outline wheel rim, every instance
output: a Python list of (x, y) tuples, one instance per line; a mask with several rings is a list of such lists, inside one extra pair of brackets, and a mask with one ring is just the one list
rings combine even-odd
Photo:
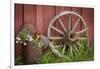
[[(49, 41), (50, 39), (49, 45), (52, 50), (54, 54), (59, 55), (57, 56), (62, 57), (66, 54), (63, 53), (65, 53), (66, 45), (69, 46), (70, 51), (71, 53), (71, 48), (70, 47), (76, 43), (79, 41), (77, 40), (82, 40), (86, 39), (87, 41), (87, 47), (89, 45), (88, 34), (88, 29), (86, 25), (86, 23), (82, 17), (78, 14), (74, 12), (70, 11), (66, 11), (62, 12), (54, 17), (54, 18), (51, 19), (49, 25), (48, 30), (48, 34), (47, 34)], [(62, 50), (62, 52), (61, 52), (56, 48), (60, 48), (62, 46), (58, 46), (58, 47), (53, 44), (55, 43), (52, 43), (56, 40), (61, 40), (65, 41), (65, 42), (62, 47), (63, 47)], [(64, 24), (60, 18), (61, 17), (65, 15), (69, 17), (68, 30), (64, 25)], [(74, 15), (78, 17), (78, 18), (73, 27), (72, 28), (71, 30), (71, 24), (72, 22), (71, 21), (72, 17), (70, 16)], [(58, 20), (60, 25), (61, 25), (62, 29), (63, 27), (64, 32), (60, 30), (54, 26), (52, 25), (54, 24), (56, 20)], [(84, 28), (78, 32), (76, 31), (75, 30), (78, 25), (78, 24), (81, 20), (83, 24), (83, 26)], [(62, 37), (58, 36), (54, 37), (50, 34), (53, 34), (51, 33), (51, 29), (52, 29), (56, 32), (62, 35)], [(82, 34), (83, 34), (86, 33), (85, 35), (87, 36), (83, 37), (79, 36)]]

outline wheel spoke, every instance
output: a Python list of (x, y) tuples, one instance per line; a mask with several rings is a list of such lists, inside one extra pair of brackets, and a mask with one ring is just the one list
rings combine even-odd
[(86, 40), (88, 38), (84, 37), (78, 37), (79, 40)]
[(78, 47), (77, 49), (76, 45), (74, 45), (74, 49), (78, 52), (79, 52)]
[(71, 23), (72, 21), (71, 20), (72, 18), (70, 14), (68, 18), (69, 19), (69, 23), (68, 21), (69, 25), (68, 26), (70, 32), (71, 28)]
[(80, 34), (88, 30), (88, 28), (86, 28), (82, 30), (78, 32), (76, 33), (79, 34)]
[(64, 30), (65, 31), (67, 32), (67, 30), (63, 24), (64, 24), (59, 17), (58, 20), (60, 24)]
[(59, 40), (64, 38), (62, 37), (50, 37), (47, 39), (56, 40), (58, 39)]
[(66, 46), (65, 44), (62, 50), (62, 54), (66, 53), (65, 52)]
[(59, 51), (55, 49), (53, 43), (51, 42), (49, 42), (49, 45), (52, 50), (52, 52), (60, 57), (63, 57), (63, 55), (62, 55), (58, 52)]
[(71, 57), (72, 55), (73, 57), (73, 53), (72, 46), (69, 46), (70, 50)]
[(82, 47), (83, 49), (84, 47), (80, 42), (76, 42), (77, 45)]
[(53, 26), (51, 26), (52, 29), (61, 34), (64, 35), (64, 33), (55, 27)]
[(58, 45), (53, 47), (57, 48), (61, 48), (63, 46), (60, 45)]
[(72, 31), (76, 31), (75, 30), (80, 20), (80, 19), (79, 17), (74, 25), (74, 28), (73, 26)]

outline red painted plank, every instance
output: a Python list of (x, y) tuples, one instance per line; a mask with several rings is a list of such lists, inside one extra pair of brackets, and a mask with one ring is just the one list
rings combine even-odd
[(36, 27), (38, 31), (40, 31), (41, 34), (43, 34), (43, 27), (46, 25), (43, 25), (43, 6), (39, 5), (37, 5), (36, 8)]
[[(67, 15), (67, 20), (65, 17), (64, 22), (66, 19), (65, 27), (66, 25), (66, 27), (68, 31), (69, 19), (69, 15)], [(72, 11), (72, 7), (66, 7), (66, 10), (64, 11)], [(71, 20), (72, 20), (72, 19), (71, 18)]]
[(56, 6), (56, 15), (66, 10), (64, 6)]
[[(63, 6), (61, 7), (61, 6), (56, 6), (56, 15), (58, 15), (66, 9)], [(56, 24), (55, 24), (58, 29), (64, 32), (63, 28), (61, 26), (58, 20), (56, 20)], [(63, 21), (64, 20), (63, 17), (60, 17), (61, 20), (63, 22), (63, 24), (65, 24), (65, 22)], [(60, 34), (56, 33), (56, 36), (60, 36)], [(65, 25), (64, 25), (65, 26)]]
[(89, 32), (88, 35), (89, 33), (89, 38), (90, 44), (93, 44), (94, 42), (94, 9), (92, 8), (82, 8), (82, 15), (84, 19), (87, 24)]
[[(69, 7), (57, 6), (56, 9), (56, 15), (59, 15), (61, 13), (66, 11), (66, 12), (71, 10), (71, 7)], [(63, 15), (65, 16), (61, 16), (60, 18), (63, 23), (63, 24), (68, 31), (68, 17), (67, 19), (68, 15)], [(64, 30), (59, 23), (58, 19), (56, 22), (56, 27), (62, 31), (64, 32)]]
[(51, 19), (51, 18), (55, 16), (55, 7), (53, 6), (42, 6), (44, 7), (43, 14), (43, 35), (45, 35), (46, 37), (47, 34), (49, 23)]
[(31, 5), (25, 4), (24, 7), (24, 23), (30, 23), (34, 25), (35, 27), (36, 25), (36, 6), (35, 5)]
[[(77, 7), (72, 7), (72, 11), (80, 15), (83, 14), (81, 12), (81, 8)], [(72, 15), (72, 27), (73, 29), (74, 25), (79, 17), (75, 16), (77, 15)], [(75, 30), (76, 31), (80, 31), (81, 25), (81, 21), (80, 21), (77, 26)]]
[[(22, 6), (24, 5), (16, 4), (15, 5), (15, 40), (16, 38), (16, 37), (20, 31), (22, 27), (22, 21), (23, 23), (22, 19), (23, 21), (22, 16)], [(17, 57), (21, 56), (22, 50), (22, 46), (20, 44), (16, 44), (15, 42), (15, 57)]]
[[(29, 27), (32, 28), (30, 27), (34, 28), (32, 27), (34, 26), (36, 29), (36, 5), (31, 5), (25, 4), (24, 7), (24, 24), (30, 24), (34, 25), (32, 26)], [(23, 51), (23, 56), (25, 59), (24, 58), (25, 64), (30, 64), (34, 63), (34, 57), (33, 46), (31, 45), (32, 46), (29, 45), (25, 47), (23, 47), (24, 53)], [(31, 30), (32, 30), (31, 28), (30, 31)]]
[(24, 5), (19, 4), (15, 4), (15, 33), (18, 34), (21, 30), (22, 26), (21, 28), (22, 24), (22, 6)]

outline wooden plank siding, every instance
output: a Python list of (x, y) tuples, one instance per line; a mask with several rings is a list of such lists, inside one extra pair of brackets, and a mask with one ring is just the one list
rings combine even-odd
[[(62, 7), (58, 6), (58, 8), (56, 5), (56, 15), (57, 15), (64, 11), (71, 11), (71, 7)], [(63, 23), (65, 28), (66, 27), (68, 30), (68, 24), (69, 20), (68, 19), (68, 15), (66, 15), (61, 17), (60, 18)], [(64, 30), (59, 23), (58, 19), (56, 22), (56, 27), (62, 31), (64, 32)]]
[[(43, 35), (47, 36), (47, 32), (49, 24), (50, 19), (55, 16), (56, 10), (55, 12), (55, 7), (53, 6), (44, 6), (43, 13), (43, 26), (44, 24), (43, 29)], [(52, 10), (52, 11), (51, 12), (51, 10)]]
[[(15, 12), (16, 10), (15, 14), (14, 18), (15, 16), (15, 39), (16, 37), (21, 30), (23, 23), (23, 5), (19, 4), (20, 5), (15, 4)], [(15, 57), (23, 55), (22, 54), (22, 45), (20, 44), (16, 44), (15, 42)]]
[[(89, 29), (89, 34), (88, 32), (90, 43), (90, 45), (93, 41), (94, 43), (94, 9), (92, 8), (87, 8), (75, 7), (71, 7), (55, 6), (40, 5), (36, 5), (22, 4), (15, 4), (15, 38), (18, 33), (19, 33), (22, 28), (22, 27), (25, 23), (29, 23), (33, 24), (36, 28), (36, 29), (40, 31), (40, 33), (46, 36), (47, 36), (47, 33), (50, 19), (56, 15), (62, 12), (63, 11), (72, 11), (76, 12), (82, 16), (86, 22)], [(18, 44), (15, 43), (15, 57), (22, 56), (23, 50), (22, 45)], [(64, 26), (68, 28), (67, 25), (68, 27), (68, 21), (67, 16), (63, 16), (62, 18), (61, 16), (61, 19), (64, 24)], [(77, 20), (77, 17), (76, 16), (72, 16), (71, 22), (72, 20), (72, 25), (70, 26), (74, 27), (73, 26)], [(29, 47), (27, 51), (25, 52), (29, 51), (31, 53), (27, 54), (29, 53), (25, 54), (28, 56), (30, 54), (32, 54), (32, 47)], [(62, 30), (62, 29), (58, 23), (58, 21), (56, 21), (55, 26)], [(82, 25), (81, 26), (81, 22), (80, 22), (76, 30), (77, 30), (77, 31), (81, 29)], [(32, 58), (31, 55), (30, 57)]]
[(42, 35), (44, 33), (43, 30), (44, 32), (43, 27), (44, 27), (43, 22), (44, 15), (43, 14), (43, 6), (38, 5), (36, 8), (36, 28)]
[[(82, 9), (78, 7), (77, 8), (75, 7), (71, 9), (73, 10), (71, 11), (73, 11), (79, 14), (80, 15), (82, 15), (81, 9), (82, 11)], [(72, 27), (73, 27), (78, 18), (77, 16), (73, 15), (72, 18)], [(76, 31), (80, 31), (81, 27), (81, 21), (80, 21), (77, 26), (75, 30)]]
[(91, 44), (93, 44), (94, 40), (94, 9), (92, 8), (82, 8), (82, 16), (87, 24), (89, 33), (88, 32), (89, 38), (90, 43), (89, 41), (91, 47)]

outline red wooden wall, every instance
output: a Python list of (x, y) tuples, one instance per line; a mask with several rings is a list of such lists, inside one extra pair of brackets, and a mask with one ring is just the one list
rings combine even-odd
[[(15, 4), (15, 38), (16, 36), (21, 29), (24, 23), (32, 23), (36, 28), (38, 30), (44, 35), (47, 36), (47, 31), (49, 23), (49, 20), (53, 17), (61, 12), (66, 10), (67, 11), (74, 11), (81, 15), (83, 17), (87, 24), (89, 29), (89, 33), (88, 33), (89, 35), (90, 45), (93, 41), (94, 43), (94, 10), (93, 8), (89, 8), (75, 7), (69, 7), (55, 6), (51, 6), (41, 5), (43, 6), (39, 5), (33, 5), (23, 4), (25, 5), (21, 4)], [(16, 56), (21, 56), (22, 54), (22, 48), (21, 44), (20, 46), (17, 44), (15, 44), (15, 56), (18, 57)], [(75, 17), (73, 17), (72, 22), (74, 22), (77, 18)], [(61, 18), (63, 21), (64, 22), (66, 21), (64, 16), (63, 18)], [(77, 28), (79, 28), (82, 26), (80, 25), (81, 26)], [(67, 26), (67, 23), (66, 24)]]

